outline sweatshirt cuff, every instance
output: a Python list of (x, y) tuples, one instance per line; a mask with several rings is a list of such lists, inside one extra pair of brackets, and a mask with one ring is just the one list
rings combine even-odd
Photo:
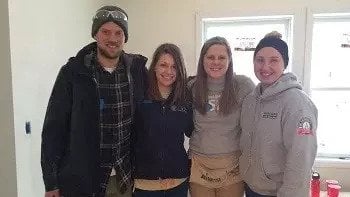
[(44, 181), (45, 183), (45, 191), (52, 191), (60, 188), (58, 188), (58, 184), (57, 177), (55, 176), (49, 176), (51, 177), (46, 177)]

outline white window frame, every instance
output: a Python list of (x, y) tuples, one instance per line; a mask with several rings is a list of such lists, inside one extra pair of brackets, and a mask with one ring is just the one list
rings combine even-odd
[[(288, 40), (293, 42), (289, 42), (293, 52), (293, 56), (291, 55), (290, 63), (289, 68), (300, 79), (302, 84), (304, 84), (304, 69), (303, 65), (305, 64), (304, 50), (305, 46), (305, 28), (307, 8), (298, 8), (296, 9), (280, 9), (279, 11), (273, 10), (251, 10), (247, 11), (237, 10), (233, 10), (226, 13), (220, 13), (196, 12), (196, 60), (198, 60), (200, 55), (200, 51), (201, 47), (204, 42), (204, 30), (206, 20), (222, 18), (224, 20), (242, 20), (246, 19), (259, 17), (264, 18), (272, 18), (276, 16), (293, 16), (291, 25), (292, 33), (288, 36)], [(294, 38), (295, 37), (299, 38), (297, 42)]]
[[(331, 9), (333, 10), (326, 9), (314, 8), (312, 9), (307, 9), (306, 38), (305, 54), (304, 81), (305, 81), (304, 88), (308, 90), (309, 94), (311, 91), (311, 74), (312, 48), (312, 39), (314, 19), (315, 17), (320, 18), (325, 17), (325, 22), (332, 19), (336, 20), (338, 19), (345, 18), (350, 19), (350, 9)], [(327, 161), (334, 165), (336, 163), (349, 166), (350, 164), (350, 152), (349, 155), (332, 154), (322, 153), (318, 153), (317, 157), (319, 162), (322, 167)], [(332, 90), (336, 90), (336, 87), (327, 87), (323, 88), (317, 88), (315, 89), (327, 90), (325, 89)], [(339, 88), (342, 89), (350, 89), (348, 88)], [(316, 19), (319, 20), (321, 19)]]
[[(273, 16), (261, 16), (241, 17), (219, 18), (206, 18), (202, 20), (203, 24), (203, 31), (202, 29), (203, 34), (202, 43), (204, 43), (207, 32), (206, 30), (211, 27), (226, 26), (235, 26), (246, 25), (253, 24), (251, 25), (272, 24), (281, 24), (281, 23), (285, 25), (285, 32), (287, 32), (287, 34), (285, 38), (284, 38), (288, 45), (292, 47), (293, 46), (292, 39), (293, 25), (294, 17), (291, 15), (277, 15)], [(288, 65), (291, 65), (287, 67), (287, 71), (290, 72), (292, 67), (292, 65), (291, 67), (293, 61), (292, 58)], [(292, 51), (290, 51), (290, 57), (292, 57)], [(264, 33), (268, 33), (270, 32), (266, 32)], [(259, 41), (260, 37), (259, 39), (256, 41)], [(248, 74), (245, 75), (249, 76)], [(232, 44), (231, 47), (233, 47)]]

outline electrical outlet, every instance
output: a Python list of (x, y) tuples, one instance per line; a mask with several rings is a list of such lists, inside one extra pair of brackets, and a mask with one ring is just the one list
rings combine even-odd
[(25, 130), (26, 134), (31, 134), (31, 122), (30, 121), (26, 121), (25, 124)]

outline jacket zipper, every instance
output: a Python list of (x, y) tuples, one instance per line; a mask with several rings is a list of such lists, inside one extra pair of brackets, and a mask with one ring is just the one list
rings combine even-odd
[(101, 131), (100, 124), (101, 118), (100, 120), (101, 116), (100, 114), (101, 112), (101, 108), (100, 104), (101, 106), (100, 99), (100, 94), (99, 90), (97, 86), (98, 85), (97, 80), (94, 75), (92, 78), (92, 79), (95, 85), (95, 89), (97, 100), (97, 108), (98, 120), (97, 125), (98, 123), (98, 129), (100, 138), (99, 141), (101, 144), (100, 140), (101, 142)]
[(133, 80), (131, 74), (130, 67), (131, 67), (130, 65), (126, 65), (127, 67), (127, 76), (129, 85), (130, 103), (131, 113), (132, 111), (131, 116), (132, 121), (134, 118), (134, 90), (133, 85), (134, 87)]
[[(163, 116), (162, 115), (163, 123), (163, 135), (165, 138), (166, 132), (166, 113), (165, 104), (160, 104), (162, 105), (161, 108), (161, 113)], [(162, 176), (161, 178), (165, 177), (164, 176), (164, 152), (162, 151), (160, 152), (161, 156), (161, 162), (162, 160), (161, 170), (161, 176)], [(163, 145), (165, 144), (161, 142)]]

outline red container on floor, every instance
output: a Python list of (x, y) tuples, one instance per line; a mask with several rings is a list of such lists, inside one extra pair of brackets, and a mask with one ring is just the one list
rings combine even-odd
[(320, 197), (320, 177), (319, 173), (315, 172), (313, 172), (312, 177), (311, 184), (310, 182), (311, 197)]
[(336, 180), (326, 180), (325, 183), (326, 181), (326, 185), (328, 189), (328, 185), (332, 184), (333, 185), (339, 185), (339, 182)]
[(339, 195), (341, 187), (340, 185), (335, 185), (329, 184), (327, 187), (327, 191), (328, 197), (339, 197)]

